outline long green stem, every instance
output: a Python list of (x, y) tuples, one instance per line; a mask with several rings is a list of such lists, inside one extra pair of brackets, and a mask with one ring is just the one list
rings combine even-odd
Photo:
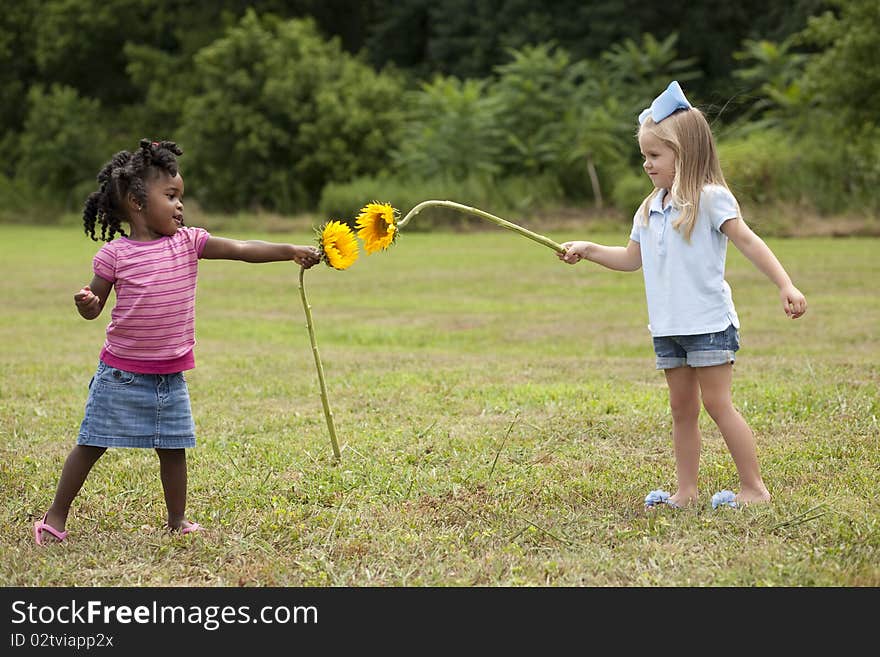
[(299, 275), (299, 289), (305, 313), (312, 350), (318, 375), (322, 404), (327, 425), (330, 436), (333, 453), (336, 459), (340, 459), (340, 451), (338, 445), (335, 427), (327, 393), (323, 367), (320, 357), (312, 321), (311, 308), (306, 295), (304, 284), (304, 276), (305, 268), (302, 266)]
[(411, 209), (404, 218), (397, 223), (398, 228), (403, 228), (407, 223), (424, 209), (431, 206), (445, 207), (455, 209), (490, 221), (502, 227), (518, 233), (560, 253), (565, 253), (565, 248), (546, 237), (528, 230), (518, 225), (479, 209), (450, 201), (428, 200), (420, 203)]

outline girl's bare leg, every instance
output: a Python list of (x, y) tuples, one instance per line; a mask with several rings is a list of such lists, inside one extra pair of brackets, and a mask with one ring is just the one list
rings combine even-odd
[(692, 367), (680, 367), (664, 370), (669, 390), (670, 407), (673, 421), (672, 432), (678, 483), (678, 490), (670, 497), (670, 501), (680, 506), (685, 506), (695, 503), (698, 497), (698, 473), (701, 448), (701, 435), (699, 427), (700, 401), (698, 379)]
[[(106, 450), (107, 448), (81, 445), (76, 445), (69, 454), (63, 467), (53, 502), (47, 512), (45, 520), (46, 524), (59, 531), (64, 531), (70, 508), (74, 500), (80, 491), (93, 466)], [(47, 542), (57, 540), (44, 530), (42, 539)]]
[(185, 519), (185, 513), (187, 493), (187, 466), (185, 449), (156, 449), (160, 464), (160, 472), (164, 495), (168, 514), (167, 525), (171, 531), (188, 528), (194, 524)]
[(704, 406), (720, 430), (735, 463), (740, 481), (740, 490), (735, 499), (741, 503), (764, 502), (770, 501), (771, 497), (762, 479), (756, 453), (756, 445), (753, 433), (747, 423), (733, 405), (731, 393), (732, 379), (732, 364), (696, 368)]

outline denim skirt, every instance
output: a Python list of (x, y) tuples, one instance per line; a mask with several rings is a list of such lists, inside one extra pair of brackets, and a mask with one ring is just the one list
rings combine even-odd
[(135, 373), (118, 369), (99, 361), (98, 368), (89, 385), (89, 393), (77, 441), (78, 445), (105, 447), (124, 447), (174, 449), (195, 447), (195, 430), (187, 385), (182, 372), (162, 375)]

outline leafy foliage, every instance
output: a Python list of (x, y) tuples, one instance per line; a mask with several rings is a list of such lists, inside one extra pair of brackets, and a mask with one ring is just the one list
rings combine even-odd
[(699, 78), (702, 74), (694, 68), (695, 58), (679, 59), (677, 50), (678, 32), (673, 32), (663, 39), (657, 39), (652, 33), (645, 33), (639, 43), (632, 39), (626, 39), (622, 42), (614, 44), (600, 56), (601, 62), (608, 67), (611, 80), (622, 87), (624, 95), (631, 97), (642, 107), (647, 106), (656, 95), (658, 89), (662, 89), (673, 79), (684, 82)]
[(877, 56), (877, 35), (880, 28), (880, 4), (874, 0), (835, 0), (834, 4), (839, 8), (838, 14), (828, 11), (819, 16), (810, 18), (808, 27), (803, 34), (804, 38), (824, 48), (808, 63), (804, 78), (804, 85), (824, 112), (827, 119), (843, 130), (858, 132), (870, 124), (877, 125), (877, 109), (880, 105), (880, 61)]
[[(82, 143), (91, 143), (97, 161), (145, 136), (173, 138), (183, 144), (190, 195), (212, 210), (264, 209), (283, 212), (313, 210), (326, 184), (393, 175), (405, 181), (439, 179), (497, 190), (501, 204), (511, 181), (538, 177), (550, 203), (583, 203), (629, 213), (640, 159), (633, 136), (636, 114), (673, 78), (683, 83), (691, 100), (706, 111), (720, 140), (732, 139), (737, 148), (752, 133), (772, 129), (797, 135), (818, 150), (798, 173), (801, 199), (815, 199), (817, 188), (833, 190), (820, 205), (840, 210), (878, 207), (875, 109), (880, 99), (880, 73), (873, 50), (880, 10), (873, 0), (796, 0), (783, 4), (749, 0), (733, 3), (694, 2), (659, 5), (632, 0), (560, 1), (542, 7), (526, 0), (415, 2), (287, 0), (224, 0), (198, 4), (156, 0), (21, 0), (0, 14), (0, 145), (5, 155), (0, 171), (8, 183), (0, 191), (0, 206), (12, 207), (12, 189), (27, 190), (36, 179), (42, 196), (69, 199), (78, 183), (95, 171), (72, 172), (69, 159), (47, 157), (47, 152), (67, 153), (73, 138), (41, 97), (56, 93)], [(775, 170), (785, 166), (785, 149), (773, 149), (759, 160)], [(761, 192), (776, 200), (792, 196), (787, 184)]]
[(28, 95), (28, 114), (20, 139), (20, 147), (27, 156), (22, 158), (17, 175), (35, 188), (43, 188), (47, 194), (55, 194), (70, 204), (80, 201), (73, 195), (78, 184), (92, 181), (105, 158), (106, 136), (94, 126), (101, 124), (101, 108), (97, 100), (82, 97), (72, 88), (54, 84), (49, 90), (39, 86), (32, 87)]
[(498, 124), (504, 109), (497, 99), (487, 95), (487, 81), (477, 80), (461, 81), (453, 77), (438, 76), (431, 83), (423, 84), (421, 90), (408, 96), (409, 110), (402, 131), (399, 146), (393, 153), (394, 168), (404, 176), (426, 179), (436, 177), (459, 180), (475, 175), (493, 175), (499, 173), (502, 132)]
[[(352, 218), (367, 199), (391, 202), (404, 213), (422, 201), (432, 199), (454, 199), (458, 202), (503, 215), (517, 216), (529, 215), (546, 204), (548, 199), (559, 199), (561, 195), (557, 180), (550, 175), (507, 177), (493, 180), (479, 174), (456, 180), (447, 177), (413, 178), (386, 175), (377, 177), (366, 176), (342, 183), (332, 182), (325, 186), (318, 207), (320, 214), (327, 217)], [(442, 227), (452, 227), (473, 224), (479, 225), (482, 221), (458, 211), (432, 206), (419, 215), (418, 220), (407, 226), (407, 231), (424, 231)]]
[[(495, 68), (495, 78), (478, 81), (439, 77), (413, 95), (394, 165), (400, 174), (425, 179), (435, 176), (461, 181), (475, 175), (499, 178), (538, 176), (554, 178), (556, 187), (568, 198), (593, 198), (598, 208), (604, 205), (603, 188), (612, 172), (631, 160), (637, 151), (632, 134), (634, 118), (646, 100), (642, 100), (661, 75), (676, 75), (685, 80), (699, 75), (690, 68), (692, 61), (677, 58), (675, 34), (661, 42), (646, 34), (643, 48), (632, 41), (603, 56), (601, 62), (587, 60), (573, 61), (566, 50), (550, 43), (509, 50), (510, 61)], [(584, 179), (589, 180), (589, 192), (585, 191)]]
[(384, 167), (388, 139), (392, 139), (400, 118), (396, 101), (402, 91), (399, 81), (390, 74), (380, 74), (341, 50), (338, 41), (323, 41), (311, 20), (283, 20), (249, 11), (225, 36), (197, 53), (195, 63), (200, 89), (186, 100), (181, 134), (192, 155), (187, 161), (187, 171), (194, 177), (202, 204), (212, 208), (262, 207), (286, 212), (312, 205), (328, 180), (343, 180)]
[(651, 3), (640, 0), (556, 0), (551, 3), (536, 3), (532, 0), (448, 0), (432, 3), (425, 0), (372, 0), (372, 19), (365, 26), (364, 48), (375, 66), (380, 67), (391, 62), (424, 78), (436, 73), (460, 77), (485, 78), (508, 59), (508, 50), (552, 42), (569, 52), (574, 60), (595, 59), (612, 45), (630, 40), (638, 44), (646, 33), (657, 35), (660, 42), (675, 32), (688, 36), (679, 43), (681, 57), (695, 59), (701, 77), (693, 87), (703, 96), (728, 91), (730, 74), (735, 65), (729, 54), (746, 38), (782, 39), (804, 27), (808, 16), (816, 12), (825, 0), (794, 0), (783, 3), (768, 3), (764, 0), (741, 0), (724, 3), (700, 1), (664, 3)]
[(558, 169), (560, 162), (559, 153), (563, 145), (564, 134), (557, 127), (574, 101), (576, 86), (568, 53), (561, 49), (554, 49), (551, 43), (533, 47), (527, 46), (520, 50), (510, 50), (512, 61), (496, 68), (498, 79), (491, 89), (496, 105), (503, 108), (499, 118), (504, 140), (500, 161), (507, 174), (535, 174)]
[(26, 116), (27, 106), (27, 96), (29, 85), (36, 77), (37, 68), (33, 56), (32, 50), (26, 47), (36, 11), (37, 0), (24, 0), (21, 2), (13, 3), (0, 12), (0, 87), (4, 91), (0, 96), (0, 147), (5, 156), (0, 162), (0, 173), (9, 176), (14, 175), (15, 170), (18, 136)]
[(744, 66), (734, 71), (734, 76), (747, 84), (748, 88), (742, 92), (739, 104), (746, 108), (732, 125), (733, 129), (742, 133), (782, 126), (801, 132), (808, 131), (810, 126), (804, 108), (809, 102), (801, 82), (808, 55), (793, 50), (799, 38), (795, 35), (780, 43), (764, 40), (745, 40), (742, 49), (733, 53), (735, 60), (743, 62)]

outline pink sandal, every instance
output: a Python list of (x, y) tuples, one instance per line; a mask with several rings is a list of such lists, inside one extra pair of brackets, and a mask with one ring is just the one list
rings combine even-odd
[(42, 532), (46, 531), (56, 538), (58, 542), (63, 542), (68, 535), (68, 531), (59, 531), (49, 525), (45, 522), (48, 512), (46, 512), (41, 520), (36, 521), (34, 524), (34, 535), (36, 544), (40, 546), (44, 546)]
[(198, 522), (193, 522), (188, 527), (181, 529), (181, 535), (185, 535), (189, 533), (194, 532), (204, 531), (204, 529)]

